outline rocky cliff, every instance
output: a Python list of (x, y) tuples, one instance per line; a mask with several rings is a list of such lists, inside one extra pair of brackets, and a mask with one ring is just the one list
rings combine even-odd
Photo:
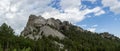
[(26, 26), (22, 32), (21, 31), (21, 36), (24, 36), (26, 38), (36, 39), (36, 40), (40, 38), (42, 38), (42, 36), (47, 36), (52, 35), (53, 37), (57, 37), (61, 39), (65, 38), (65, 35), (59, 31), (66, 30), (68, 30), (71, 24), (67, 21), (64, 21), (62, 22), (58, 19), (51, 18), (47, 19), (45, 19), (41, 16), (30, 15)]

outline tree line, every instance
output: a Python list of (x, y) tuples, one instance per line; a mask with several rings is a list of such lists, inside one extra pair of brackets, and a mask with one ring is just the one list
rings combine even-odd
[[(119, 51), (120, 49), (120, 40), (116, 39), (104, 38), (101, 37), (99, 33), (95, 33), (88, 31), (82, 31), (82, 32), (77, 30), (76, 27), (77, 26), (70, 26), (69, 30), (65, 30), (61, 31), (66, 37), (67, 38), (63, 39), (62, 40), (57, 37), (54, 37), (50, 36), (46, 37), (43, 35), (41, 39), (35, 40), (34, 40), (27, 38), (23, 38), (25, 37), (15, 35), (15, 33), (13, 29), (5, 23), (3, 23), (0, 27), (0, 51), (66, 51), (64, 50), (73, 51)], [(55, 41), (64, 45), (65, 46), (61, 49), (59, 45), (54, 43)]]

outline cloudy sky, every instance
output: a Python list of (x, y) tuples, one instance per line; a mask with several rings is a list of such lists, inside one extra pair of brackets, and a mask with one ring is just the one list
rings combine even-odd
[(109, 32), (115, 35), (116, 36), (120, 37), (120, 26), (119, 28), (120, 24), (120, 0), (0, 0), (0, 25), (5, 22), (6, 23), (14, 28), (14, 29), (16, 33), (16, 34), (20, 34), (20, 33), (23, 29), (25, 26), (27, 21), (30, 14), (41, 15), (45, 18), (47, 19), (48, 18), (53, 17), (57, 19), (59, 19), (63, 21), (65, 20), (69, 21), (75, 25), (79, 26), (87, 30), (94, 32)]

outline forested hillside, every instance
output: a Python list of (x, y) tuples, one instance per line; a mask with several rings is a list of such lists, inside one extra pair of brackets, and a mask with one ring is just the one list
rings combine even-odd
[[(20, 36), (16, 36), (13, 29), (11, 27), (4, 23), (4, 24), (1, 25), (0, 30), (0, 51), (66, 51), (64, 50), (71, 51), (119, 51), (120, 49), (120, 40), (118, 38), (114, 39), (110, 38), (104, 38), (100, 36), (101, 35), (97, 33), (93, 33), (89, 31), (85, 31), (81, 32), (76, 30), (76, 26), (70, 26), (72, 27), (68, 30), (61, 31), (65, 34), (65, 35), (67, 38), (60, 40), (59, 38), (50, 36), (47, 37), (43, 36), (40, 40), (39, 38), (36, 42), (36, 40), (32, 40), (28, 38), (25, 38)], [(55, 43), (56, 42), (58, 43)], [(59, 45), (60, 44), (62, 45)]]
[(13, 29), (5, 23), (3, 23), (0, 27), (0, 51), (119, 51), (120, 49), (120, 39), (117, 37), (113, 35), (108, 33), (109, 32), (99, 33), (91, 32), (83, 29), (80, 27), (73, 25), (67, 21), (64, 21), (62, 22), (58, 19), (51, 18), (47, 19), (45, 19), (41, 16), (30, 15), (26, 26), (22, 32), (21, 31), (21, 35), (16, 35)]

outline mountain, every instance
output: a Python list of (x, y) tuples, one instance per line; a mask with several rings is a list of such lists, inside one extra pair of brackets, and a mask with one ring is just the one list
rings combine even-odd
[[(47, 19), (45, 19), (41, 16), (30, 15), (29, 18), (29, 19), (26, 26), (22, 32), (21, 31), (21, 36), (24, 36), (26, 38), (36, 39), (36, 40), (40, 38), (42, 38), (43, 35), (46, 36), (52, 35), (53, 37), (57, 37), (61, 39), (64, 39), (65, 37), (65, 36), (61, 31), (65, 30), (69, 30), (69, 27), (73, 25), (71, 24), (67, 21), (64, 21), (62, 22), (58, 19), (51, 18)], [(78, 27), (77, 29), (82, 31), (83, 30)]]
[(36, 39), (36, 40), (43, 37), (42, 36), (42, 35), (49, 36), (50, 35), (60, 37), (58, 38), (63, 39), (65, 36), (60, 32), (59, 31), (52, 28), (50, 27), (52, 26), (58, 29), (59, 29), (60, 25), (61, 27), (60, 23), (62, 23), (58, 20), (52, 19), (54, 18), (47, 19), (47, 20), (40, 16), (38, 16), (38, 17), (34, 15), (30, 15), (29, 18), (27, 25), (23, 31), (22, 30), (21, 36), (24, 36), (26, 38)]
[(42, 16), (30, 15), (27, 23), (26, 26), (23, 31), (22, 31), (20, 36), (16, 36), (13, 29), (11, 27), (4, 23), (4, 24), (0, 26), (0, 51), (119, 51), (120, 49), (120, 39), (117, 37), (107, 32), (100, 33), (92, 32), (85, 30), (80, 27), (76, 26), (72, 24), (67, 21), (61, 21), (58, 19), (51, 18), (47, 19), (46, 19), (43, 17)]
[[(61, 47), (63, 51), (64, 48), (64, 50), (73, 51), (71, 50), (76, 51), (81, 51), (77, 49), (79, 49), (84, 48), (81, 50), (85, 49), (89, 50), (92, 49), (92, 50), (94, 49), (90, 47), (94, 47), (96, 49), (101, 49), (101, 51), (106, 50), (113, 49), (120, 46), (120, 39), (117, 37), (106, 32), (102, 33), (98, 33), (92, 32), (85, 30), (80, 27), (73, 25), (67, 21), (63, 21), (63, 22), (58, 19), (51, 18), (47, 19), (45, 19), (41, 16), (30, 15), (29, 18), (29, 19), (26, 26), (22, 32), (21, 31), (21, 36), (26, 37), (24, 38), (29, 38), (33, 40), (45, 39), (44, 38), (46, 37), (47, 38), (59, 46), (60, 49)], [(56, 41), (56, 37), (58, 38)], [(114, 46), (112, 47), (109, 46)], [(50, 38), (51, 37), (53, 38)]]
[(100, 36), (103, 38), (114, 39), (112, 40), (117, 39), (119, 40), (119, 38), (107, 32), (102, 32), (104, 33), (100, 33)]
[[(40, 39), (38, 38), (42, 38), (43, 35), (47, 37), (51, 35), (54, 37), (58, 37), (59, 39), (63, 39), (68, 37), (64, 35), (66, 34), (65, 33), (61, 33), (67, 30), (70, 30), (70, 27), (72, 27), (76, 30), (73, 31), (86, 32), (90, 32), (86, 30), (84, 30), (81, 28), (77, 26), (73, 25), (67, 21), (64, 21), (62, 22), (58, 19), (51, 18), (47, 19), (43, 18), (42, 16), (30, 15), (26, 26), (22, 32), (21, 31), (21, 36), (25, 36), (23, 37), (28, 38), (35, 40)], [(119, 39), (113, 35), (108, 33), (109, 32), (103, 32), (105, 33), (100, 33), (100, 35), (102, 38), (106, 38)], [(95, 33), (91, 32), (89, 33), (93, 33), (93, 34)]]

